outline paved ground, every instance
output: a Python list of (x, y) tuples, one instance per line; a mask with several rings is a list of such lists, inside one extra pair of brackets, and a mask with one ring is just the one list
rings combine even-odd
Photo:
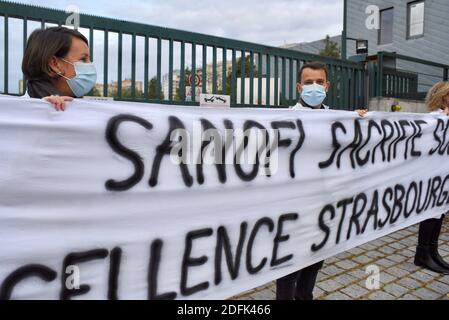
[[(408, 228), (378, 239), (328, 259), (319, 274), (317, 284), (314, 291), (315, 300), (356, 300), (360, 299), (379, 300), (401, 299), (412, 300), (433, 300), (438, 299), (449, 300), (449, 276), (440, 275), (415, 266), (413, 261), (417, 240), (418, 224)], [(241, 294), (233, 298), (240, 300), (268, 300), (275, 299), (275, 285), (273, 281), (263, 286)], [(449, 262), (449, 216), (444, 223), (439, 245), (440, 254)], [(366, 268), (371, 265), (376, 265), (380, 271), (380, 289), (367, 289), (367, 277)]]

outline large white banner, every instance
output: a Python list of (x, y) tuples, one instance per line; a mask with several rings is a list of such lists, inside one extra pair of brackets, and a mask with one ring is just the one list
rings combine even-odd
[[(58, 112), (42, 100), (2, 96), (0, 100), (0, 299), (223, 299), (260, 285), (379, 237), (446, 212), (449, 207), (448, 119), (435, 115), (372, 112), (360, 119), (355, 112), (251, 109), (204, 109), (182, 106), (77, 100), (69, 104), (65, 112)], [(201, 160), (201, 150), (207, 160), (221, 153), (224, 164)], [(250, 149), (254, 147), (265, 159), (251, 162)], [(258, 142), (262, 135), (270, 147), (263, 150)], [(219, 134), (201, 135), (214, 127)], [(251, 133), (242, 138), (238, 131)], [(249, 154), (247, 161), (240, 161), (245, 154)]]

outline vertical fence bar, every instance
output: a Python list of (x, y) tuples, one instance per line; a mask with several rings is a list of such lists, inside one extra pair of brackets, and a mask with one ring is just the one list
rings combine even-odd
[(392, 94), (393, 90), (394, 80), (394, 76), (392, 75), (388, 75), (388, 85), (386, 87), (388, 88), (387, 93), (387, 95)]
[(94, 45), (94, 31), (93, 27), (90, 27), (89, 30), (89, 46), (90, 56), (90, 60), (93, 61), (94, 57), (94, 49), (93, 51)]
[(362, 75), (362, 70), (355, 69), (355, 83), (356, 81), (355, 88), (355, 107), (357, 108), (362, 107), (362, 105), (360, 100), (362, 89), (361, 91), (362, 82), (362, 78), (361, 73)]
[(222, 93), (223, 95), (227, 95), (228, 91), (227, 93), (227, 48), (225, 47), (223, 47), (222, 56)]
[(391, 89), (390, 94), (394, 95), (396, 92), (396, 87), (397, 75), (391, 75)]
[(337, 106), (337, 109), (343, 109), (343, 107), (345, 104), (346, 92), (346, 88), (348, 79), (344, 76), (345, 69), (341, 64), (339, 68), (340, 72), (340, 80), (339, 78), (340, 89)]
[(384, 78), (383, 69), (383, 54), (381, 51), (378, 55), (378, 79), (376, 96), (380, 98), (383, 94), (383, 82)]
[(367, 70), (369, 69), (364, 67), (364, 69), (360, 70), (360, 95), (359, 106), (361, 106), (364, 108), (369, 108), (370, 90), (369, 85), (371, 80), (369, 79), (365, 79), (370, 75), (366, 73), (370, 71)]
[(334, 107), (335, 109), (339, 109), (341, 104), (343, 88), (342, 79), (342, 67), (339, 65), (335, 65), (334, 68), (335, 68), (334, 91)]
[(27, 40), (28, 36), (27, 27), (27, 17), (24, 17), (23, 20), (23, 52), (25, 52), (26, 48)]
[(291, 105), (292, 105), (293, 99), (293, 59), (289, 59), (289, 82), (288, 80), (289, 86), (289, 100), (288, 104)]
[(213, 46), (213, 50), (212, 69), (212, 92), (213, 94), (217, 94), (217, 88), (218, 90), (217, 81), (218, 83), (217, 76), (217, 47), (215, 46)]
[(351, 108), (352, 108), (352, 92), (353, 82), (354, 80), (352, 74), (352, 70), (351, 68), (347, 68), (348, 82), (348, 93), (347, 104), (346, 109)]
[(178, 98), (182, 101), (185, 101), (185, 42), (183, 41), (181, 41), (181, 53), (180, 69), (181, 67), (180, 74), (179, 93), (180, 97)]
[(394, 75), (388, 75), (388, 85), (386, 86), (387, 90), (387, 93), (386, 94), (388, 95), (392, 93), (394, 88)]
[(391, 78), (391, 92), (394, 96), (396, 93), (397, 87), (396, 85), (397, 75), (392, 75)]
[(355, 68), (352, 68), (351, 70), (352, 82), (352, 88), (351, 98), (352, 102), (351, 103), (352, 105), (352, 109), (355, 109), (357, 106), (357, 94), (358, 96), (357, 87), (357, 73)]
[(158, 101), (160, 101), (162, 100), (161, 89), (161, 71), (162, 47), (162, 41), (161, 37), (158, 37), (157, 40), (157, 80), (156, 91), (157, 89), (156, 96)]
[(405, 90), (404, 90), (406, 78), (405, 77), (401, 77), (400, 80), (400, 93), (402, 96), (405, 92)]
[(41, 29), (45, 29), (45, 20), (43, 19), (41, 19)]
[(389, 89), (390, 94), (393, 94), (396, 89), (396, 76), (394, 75), (390, 75), (390, 91)]
[(249, 87), (249, 104), (252, 105), (254, 104), (254, 51), (250, 51), (250, 56), (249, 75), (249, 82), (250, 80)]
[(169, 42), (169, 64), (168, 83), (169, 87), (168, 90), (169, 94), (169, 98), (168, 96), (169, 101), (173, 101), (173, 57), (173, 39), (170, 39)]
[(333, 67), (330, 63), (330, 65), (328, 65), (329, 75), (329, 79), (328, 79), (331, 84), (329, 90), (327, 97), (327, 105), (328, 105), (332, 108), (333, 104), (334, 106), (333, 98), (333, 94), (334, 88), (333, 90), (334, 79), (333, 81), (334, 73)]
[(274, 105), (277, 106), (279, 105), (279, 58), (278, 56), (274, 56), (274, 80), (275, 78), (274, 87)]
[(203, 48), (202, 51), (202, 92), (203, 94), (207, 93), (207, 45), (204, 44), (202, 48)]
[(237, 104), (236, 76), (236, 50), (234, 49), (232, 49), (231, 75), (231, 89), (230, 87), (231, 95), (231, 102), (233, 105)]
[(9, 58), (9, 54), (8, 43), (9, 39), (8, 38), (8, 32), (9, 34), (8, 27), (9, 23), (8, 22), (8, 15), (4, 14), (4, 51), (5, 49), (4, 58), (4, 94), (8, 94), (8, 67), (9, 61), (8, 63)]
[(349, 79), (349, 74), (347, 66), (342, 68), (343, 72), (343, 79), (344, 91), (343, 100), (342, 109), (346, 110), (348, 108), (349, 102), (349, 92), (350, 88)]
[(280, 105), (284, 106), (286, 105), (286, 101), (285, 101), (287, 97), (286, 96), (286, 58), (284, 57), (282, 57), (281, 62), (281, 93), (281, 98)]
[(118, 35), (118, 61), (117, 88), (117, 94), (118, 98), (122, 98), (122, 49), (123, 35), (121, 31), (120, 31)]
[(246, 59), (245, 50), (242, 50), (241, 53), (240, 69), (241, 83), (241, 104), (244, 105), (246, 101), (245, 100), (245, 86), (246, 70), (245, 66), (246, 62)]
[(148, 86), (149, 78), (149, 39), (147, 35), (145, 35), (145, 42), (144, 47), (145, 45), (144, 52), (144, 99), (147, 100), (149, 99), (149, 84)]
[(259, 52), (258, 55), (258, 66), (257, 70), (258, 80), (258, 105), (261, 106), (262, 104), (262, 73), (263, 75), (262, 64), (263, 54)]
[(104, 70), (103, 89), (103, 96), (107, 97), (108, 95), (108, 81), (109, 83), (108, 76), (108, 56), (109, 56), (108, 52), (109, 42), (108, 31), (107, 28), (104, 32)]
[(298, 83), (299, 79), (298, 77), (298, 73), (300, 69), (301, 65), (301, 61), (299, 60), (295, 60), (297, 61), (296, 66), (296, 70), (294, 70), (296, 79), (296, 82), (294, 85), (294, 90), (296, 94), (295, 99), (295, 104), (299, 99), (299, 93), (296, 88), (296, 83)]
[(400, 76), (396, 76), (396, 81), (395, 85), (396, 87), (395, 94), (400, 93), (399, 85), (400, 86), (399, 80), (400, 82)]
[[(23, 20), (23, 53), (25, 53), (27, 41), (27, 33), (28, 35), (27, 26), (27, 17), (24, 17)], [(24, 75), (22, 75), (22, 93), (25, 94), (26, 90), (26, 80)]]
[(271, 77), (271, 57), (268, 53), (266, 56), (266, 100), (265, 102), (267, 107), (270, 107), (271, 102), (270, 99), (271, 89), (270, 85)]
[(135, 99), (136, 97), (136, 35), (134, 32), (132, 35), (132, 41), (131, 60), (131, 93), (132, 99)]
[(336, 81), (334, 84), (336, 89), (335, 96), (335, 109), (340, 109), (342, 104), (344, 85), (342, 82), (343, 81), (342, 72), (343, 69), (340, 64), (335, 66), (336, 72)]
[(334, 73), (333, 83), (330, 84), (333, 86), (333, 103), (332, 107), (336, 107), (338, 106), (340, 91), (341, 93), (341, 88), (340, 79), (339, 75), (341, 76), (341, 72), (340, 74), (338, 72), (339, 68), (338, 65), (333, 65)]
[(448, 81), (449, 73), (449, 68), (444, 68), (443, 75), (443, 79), (444, 81)]
[(194, 103), (196, 99), (196, 44), (194, 43), (192, 43), (192, 68), (191, 84), (191, 99)]

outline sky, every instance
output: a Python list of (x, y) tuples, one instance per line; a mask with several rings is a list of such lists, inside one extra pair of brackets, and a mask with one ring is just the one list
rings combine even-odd
[[(341, 34), (343, 22), (343, 0), (227, 0), (223, 1), (207, 0), (186, 1), (182, 0), (87, 0), (30, 0), (26, 1), (16, 0), (15, 2), (30, 4), (64, 10), (70, 5), (78, 6), (80, 12), (95, 15), (195, 32), (275, 46), (279, 46), (289, 43), (307, 42), (322, 39), (328, 34), (332, 36)], [(19, 58), (24, 53), (20, 49), (20, 41), (17, 39), (17, 52), (10, 52), (10, 69), (12, 73), (11, 77), (19, 76), (16, 70), (20, 63)], [(3, 48), (0, 44), (0, 74), (3, 74)], [(0, 43), (3, 42), (3, 21), (0, 21)], [(0, 79), (0, 92), (3, 87), (3, 79)], [(21, 27), (18, 23), (18, 28), (10, 27), (11, 32)], [(10, 82), (17, 83), (17, 79), (11, 79)]]

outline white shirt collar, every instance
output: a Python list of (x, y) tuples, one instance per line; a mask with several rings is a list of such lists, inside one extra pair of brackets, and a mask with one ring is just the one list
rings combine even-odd
[[(296, 105), (292, 107), (291, 108), (291, 109), (296, 110), (321, 110), (319, 109), (315, 109), (308, 107), (304, 106), (298, 101)], [(323, 104), (324, 109), (330, 109), (329, 106)]]

